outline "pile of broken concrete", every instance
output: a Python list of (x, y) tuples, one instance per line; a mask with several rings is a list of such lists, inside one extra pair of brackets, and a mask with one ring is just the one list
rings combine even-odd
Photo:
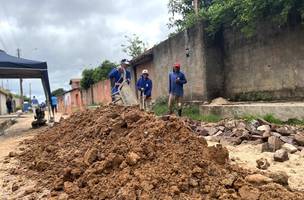
[(257, 144), (261, 144), (261, 152), (274, 152), (274, 160), (281, 162), (288, 160), (288, 153), (294, 153), (301, 150), (304, 154), (304, 134), (303, 127), (299, 127), (287, 125), (277, 125), (269, 123), (262, 119), (252, 120), (248, 122), (244, 120), (224, 120), (218, 123), (207, 123), (189, 120), (186, 120), (191, 130), (195, 131), (198, 135), (204, 136), (207, 141), (216, 142), (226, 145), (238, 145), (246, 143)]

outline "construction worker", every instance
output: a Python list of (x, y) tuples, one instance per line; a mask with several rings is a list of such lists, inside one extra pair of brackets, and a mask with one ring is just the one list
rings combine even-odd
[(178, 110), (178, 115), (181, 116), (182, 114), (182, 102), (184, 93), (183, 89), (183, 85), (187, 83), (186, 77), (185, 77), (184, 73), (180, 71), (180, 69), (181, 65), (179, 63), (175, 63), (173, 66), (173, 73), (172, 71), (169, 75), (169, 100), (168, 102), (169, 114), (173, 114), (174, 106), (176, 104), (177, 104)]
[(33, 110), (34, 115), (36, 115), (36, 109), (38, 108), (39, 104), (39, 103), (35, 96), (33, 96), (33, 98), (31, 100), (32, 112)]
[(144, 69), (142, 72), (141, 78), (138, 80), (136, 85), (138, 90), (140, 91), (140, 107), (143, 111), (144, 110), (150, 111), (151, 107), (151, 101), (152, 85), (152, 81), (153, 80), (149, 79), (149, 73), (147, 69)]
[(130, 83), (131, 78), (131, 74), (127, 69), (127, 68), (129, 65), (129, 61), (126, 59), (122, 59), (119, 67), (115, 68), (113, 68), (109, 74), (109, 77), (111, 81), (111, 83), (112, 91), (111, 89), (112, 95), (112, 101), (116, 100), (115, 99), (114, 96), (118, 91), (118, 86), (123, 82), (124, 74), (125, 73), (128, 84)]

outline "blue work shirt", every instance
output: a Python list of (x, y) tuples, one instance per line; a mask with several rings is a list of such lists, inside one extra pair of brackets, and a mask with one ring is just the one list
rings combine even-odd
[(141, 91), (141, 88), (144, 88), (144, 95), (148, 97), (152, 96), (151, 95), (152, 89), (152, 83), (151, 79), (147, 78), (146, 80), (142, 75), (141, 77), (137, 82), (136, 87), (137, 85), (137, 89)]
[(31, 101), (32, 105), (38, 105), (39, 103), (37, 99), (35, 98), (34, 97)]
[(52, 96), (51, 99), (51, 105), (56, 106), (57, 104), (57, 97), (56, 96)]
[[(176, 96), (183, 96), (183, 85), (187, 83), (186, 77), (185, 77), (184, 73), (179, 71), (180, 72), (171, 72), (169, 75), (169, 94), (172, 94)], [(179, 79), (179, 82), (176, 82), (177, 79)]]
[[(119, 72), (120, 71), (116, 68), (113, 68), (109, 74), (110, 75), (108, 75), (110, 79), (114, 79), (114, 82), (117, 83), (122, 83), (123, 79), (123, 73)], [(126, 78), (128, 81), (128, 85), (131, 78), (131, 74), (127, 69), (126, 72)], [(116, 93), (118, 90), (118, 85), (115, 85), (112, 89), (112, 94)]]

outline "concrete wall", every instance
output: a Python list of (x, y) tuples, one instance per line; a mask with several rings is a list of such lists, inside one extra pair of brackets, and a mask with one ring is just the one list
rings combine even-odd
[[(178, 34), (161, 43), (153, 48), (153, 64), (155, 69), (155, 73), (153, 78), (154, 84), (153, 90), (153, 94), (155, 98), (166, 95), (168, 95), (168, 75), (171, 70), (174, 63), (178, 62), (182, 65), (181, 69), (185, 74), (188, 82), (185, 86), (185, 98), (189, 100), (201, 99), (207, 97), (206, 91), (205, 74), (205, 70), (206, 60), (204, 48), (205, 48), (204, 42), (203, 25), (199, 24), (192, 28)], [(190, 56), (187, 58), (185, 48), (189, 48), (190, 52)]]
[(7, 114), (7, 110), (6, 103), (7, 96), (5, 94), (1, 93), (0, 94), (0, 114), (2, 115)]
[[(227, 28), (217, 35), (212, 39), (208, 38), (203, 29), (203, 23), (201, 23), (166, 40), (152, 48), (153, 54), (153, 61), (135, 67), (136, 72), (138, 77), (142, 69), (146, 67), (153, 73), (152, 79), (154, 84), (153, 91), (153, 99), (168, 95), (168, 74), (172, 69), (172, 65), (176, 62), (180, 62), (187, 78), (188, 82), (185, 86), (185, 98), (188, 100), (202, 100), (211, 99), (222, 96), (234, 100), (265, 100), (288, 99), (302, 99), (304, 95), (304, 30), (303, 26), (288, 27), (280, 28), (261, 24), (258, 29), (256, 35), (250, 38), (246, 37), (241, 33)], [(185, 48), (190, 48), (190, 57), (186, 56)]]
[(85, 90), (80, 89), (80, 88), (72, 90), (71, 91), (66, 93), (62, 96), (58, 97), (58, 108), (59, 112), (66, 113), (71, 113), (79, 110), (83, 110), (88, 106), (94, 104), (106, 104), (110, 102), (111, 102), (111, 93), (110, 80), (104, 80), (106, 81), (101, 81), (91, 86), (89, 89)]
[(263, 99), (267, 100), (280, 99), (295, 99), (304, 97), (304, 29), (300, 26), (289, 28), (283, 28), (281, 29), (265, 25), (261, 25), (256, 36), (250, 39), (245, 38), (240, 33), (230, 30), (226, 30), (224, 35), (225, 41), (224, 43), (225, 51), (224, 61), (225, 65), (225, 80), (224, 89), (227, 97), (238, 100), (254, 100)]

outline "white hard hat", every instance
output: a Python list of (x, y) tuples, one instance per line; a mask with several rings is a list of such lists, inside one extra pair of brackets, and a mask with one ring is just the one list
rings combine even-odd
[(145, 68), (142, 72), (142, 74), (149, 74), (148, 70), (146, 69)]

